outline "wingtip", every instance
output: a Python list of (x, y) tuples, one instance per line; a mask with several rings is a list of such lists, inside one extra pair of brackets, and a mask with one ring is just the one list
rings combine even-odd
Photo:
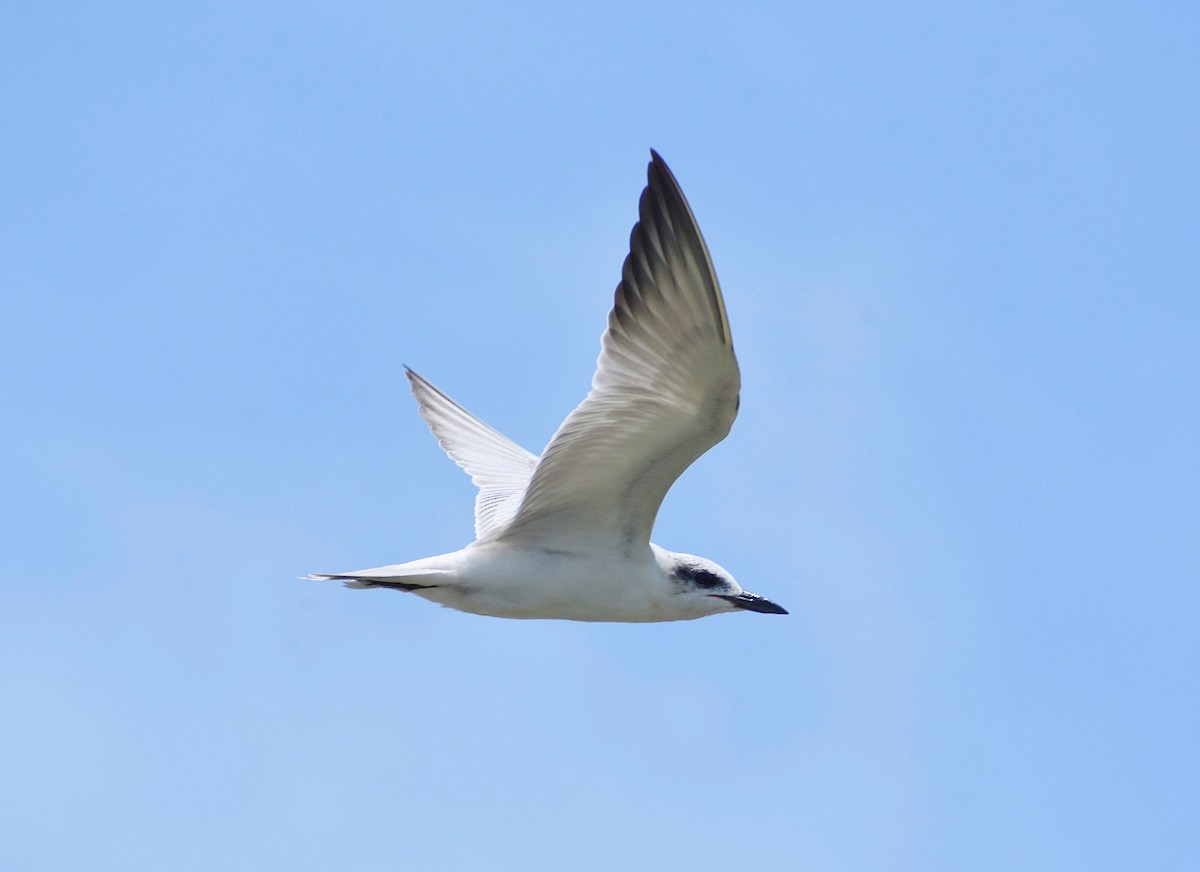
[(649, 167), (649, 173), (652, 179), (655, 170), (663, 172), (670, 177), (673, 175), (669, 167), (666, 162), (659, 153), (654, 149), (650, 148), (651, 160)]
[(656, 190), (669, 198), (679, 200), (690, 213), (690, 208), (687, 204), (680, 185), (667, 163), (656, 150), (651, 149), (651, 161), (647, 168), (648, 190)]
[[(664, 203), (666, 209), (678, 211), (682, 216), (677, 225), (694, 236), (693, 243), (700, 250), (713, 284), (713, 303), (723, 342), (732, 349), (733, 344), (723, 297), (720, 292), (711, 258), (693, 213), (678, 181), (669, 167), (656, 150), (650, 148), (652, 159), (647, 171), (648, 183), (639, 206), (642, 222), (646, 221), (646, 205), (648, 198), (659, 197)], [(633, 235), (637, 234), (639, 225), (635, 225)]]

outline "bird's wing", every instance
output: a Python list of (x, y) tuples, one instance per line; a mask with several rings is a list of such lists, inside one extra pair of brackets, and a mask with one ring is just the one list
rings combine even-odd
[(505, 539), (550, 547), (578, 545), (630, 549), (647, 544), (660, 504), (670, 486), (691, 463), (728, 434), (737, 412), (740, 378), (723, 299), (706, 245), (681, 189), (661, 157), (652, 152), (647, 185), (639, 202), (639, 220), (635, 225), (589, 394), (559, 427), (542, 455), (514, 518), (499, 535)]
[(406, 367), (406, 371), (421, 414), (441, 446), (456, 464), (466, 471), (479, 489), (475, 509), (475, 529), (477, 538), (482, 538), (502, 528), (510, 521), (529, 482), (538, 458), (490, 427), (458, 404), (414, 371)]

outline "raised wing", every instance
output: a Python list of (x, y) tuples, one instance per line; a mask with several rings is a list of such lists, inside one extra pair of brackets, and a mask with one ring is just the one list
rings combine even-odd
[(410, 368), (404, 367), (421, 414), (441, 446), (456, 464), (466, 471), (479, 489), (475, 507), (475, 531), (478, 540), (503, 528), (511, 519), (535, 469), (538, 458), (493, 429), (459, 405)]
[(652, 152), (647, 185), (639, 201), (640, 220), (635, 224), (589, 395), (564, 421), (543, 453), (514, 518), (500, 536), (553, 548), (578, 543), (629, 550), (647, 544), (663, 497), (680, 474), (698, 457), (728, 434), (737, 412), (740, 377), (723, 300), (707, 248), (678, 183), (657, 153)]

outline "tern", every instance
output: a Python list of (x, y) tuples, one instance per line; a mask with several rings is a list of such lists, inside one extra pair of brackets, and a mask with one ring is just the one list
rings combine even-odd
[(740, 376), (724, 301), (706, 244), (677, 181), (661, 157), (653, 150), (644, 191), (589, 394), (562, 423), (538, 458), (481, 421), (411, 369), (405, 368), (420, 412), (442, 449), (469, 475), (477, 488), (474, 542), (461, 550), (405, 563), (343, 573), (308, 575), (313, 580), (341, 580), (349, 587), (401, 590), (464, 612), (515, 619), (562, 619), (596, 622), (654, 622), (688, 620), (739, 610), (782, 615), (787, 611), (767, 598), (743, 590), (728, 571), (707, 558), (669, 551), (649, 541), (665, 493), (688, 466), (727, 435), (739, 409)]

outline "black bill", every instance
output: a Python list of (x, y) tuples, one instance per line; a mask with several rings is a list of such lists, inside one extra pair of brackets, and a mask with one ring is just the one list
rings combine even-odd
[(775, 603), (763, 597), (747, 592), (734, 595), (712, 594), (728, 601), (739, 608), (751, 611), (770, 614), (788, 614), (787, 610)]

